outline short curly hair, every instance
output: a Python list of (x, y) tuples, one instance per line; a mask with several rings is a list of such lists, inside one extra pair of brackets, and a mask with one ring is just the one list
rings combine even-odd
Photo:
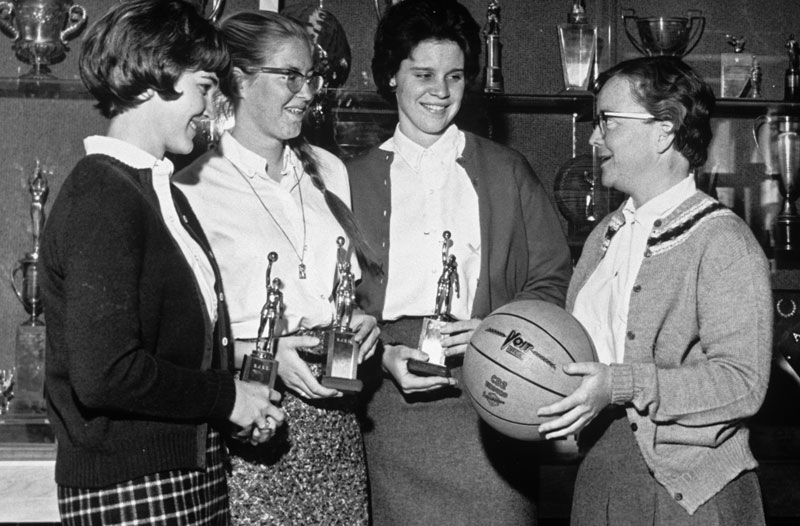
[(372, 61), (373, 77), (379, 94), (392, 103), (396, 100), (388, 81), (399, 71), (401, 62), (409, 57), (418, 44), (427, 40), (455, 42), (464, 53), (465, 63), (465, 76), (468, 81), (474, 80), (480, 71), (479, 59), (481, 50), (480, 28), (466, 7), (454, 0), (404, 0), (388, 8), (379, 23), (374, 40), (374, 51)]
[(112, 118), (136, 107), (143, 102), (140, 96), (151, 88), (165, 100), (175, 100), (180, 96), (174, 86), (185, 71), (207, 71), (216, 73), (220, 80), (220, 88), (225, 94), (229, 94), (231, 69), (229, 54), (221, 34), (215, 26), (201, 15), (196, 6), (183, 0), (126, 0), (113, 4), (109, 11), (89, 28), (83, 42), (79, 59), (80, 76), (87, 89), (97, 100), (96, 107), (105, 118)]
[(707, 160), (708, 150), (712, 137), (710, 118), (715, 105), (715, 97), (713, 91), (703, 79), (688, 65), (677, 57), (641, 57), (621, 62), (602, 73), (594, 86), (594, 92), (598, 93), (611, 78), (622, 77), (628, 80), (635, 100), (659, 120), (673, 123), (675, 137), (674, 146), (690, 163), (691, 168), (698, 168), (703, 166)]

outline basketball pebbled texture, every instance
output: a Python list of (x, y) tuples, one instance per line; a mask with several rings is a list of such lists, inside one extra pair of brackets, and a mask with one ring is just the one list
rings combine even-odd
[(486, 423), (507, 436), (528, 441), (542, 440), (537, 427), (547, 419), (536, 417), (538, 408), (555, 402), (570, 394), (580, 385), (582, 377), (566, 375), (561, 368), (565, 363), (596, 361), (596, 354), (591, 340), (582, 325), (569, 313), (561, 307), (539, 300), (521, 300), (506, 305), (494, 311), (483, 320), (473, 334), (465, 354), (463, 369), (463, 386), (478, 414)]

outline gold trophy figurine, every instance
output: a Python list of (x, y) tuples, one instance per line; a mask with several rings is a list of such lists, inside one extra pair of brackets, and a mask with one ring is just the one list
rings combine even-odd
[(424, 317), (419, 342), (418, 349), (427, 354), (429, 358), (427, 362), (416, 360), (409, 360), (407, 364), (408, 370), (414, 374), (423, 375), (450, 376), (449, 368), (445, 365), (446, 358), (444, 350), (441, 344), (441, 329), (446, 322), (456, 321), (450, 314), (452, 295), (454, 288), (457, 296), (460, 294), (456, 257), (449, 254), (451, 232), (443, 231), (442, 260), (443, 270), (438, 281), (436, 299), (433, 317)]
[(320, 382), (323, 386), (341, 391), (354, 393), (362, 391), (363, 383), (357, 377), (359, 345), (354, 339), (355, 333), (349, 329), (355, 303), (355, 293), (354, 276), (351, 270), (348, 251), (344, 247), (345, 239), (340, 236), (337, 240), (337, 269), (338, 279), (334, 294), (334, 300), (336, 313), (333, 326), (323, 334), (323, 344), (327, 354), (327, 360), (325, 372)]
[[(30, 213), (32, 224), (33, 250), (20, 259), (12, 274), (11, 285), (16, 295), (30, 317), (17, 327), (15, 348), (14, 399), (10, 406), (10, 412), (19, 415), (34, 416), (39, 415), (44, 416), (45, 410), (44, 387), (45, 337), (45, 324), (39, 318), (43, 311), (40, 294), (39, 279), (40, 236), (45, 222), (45, 214), (44, 207), (49, 191), (47, 179), (37, 159), (34, 175), (29, 183), (29, 191), (31, 195)], [(21, 288), (16, 285), (17, 275), (21, 275)]]
[[(255, 346), (251, 354), (244, 357), (240, 374), (240, 379), (244, 381), (257, 382), (274, 388), (278, 369), (278, 363), (275, 359), (275, 352), (274, 348), (276, 339), (275, 335), (283, 308), (283, 294), (280, 290), (281, 283), (278, 278), (271, 279), (272, 264), (279, 258), (276, 252), (270, 252), (268, 256), (268, 264), (266, 272), (266, 302), (262, 308)], [(266, 337), (263, 336), (266, 329)]]

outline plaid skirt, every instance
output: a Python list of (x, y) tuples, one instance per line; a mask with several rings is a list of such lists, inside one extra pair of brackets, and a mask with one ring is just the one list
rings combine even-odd
[(221, 437), (219, 433), (209, 429), (206, 457), (208, 466), (205, 471), (180, 469), (152, 474), (102, 489), (87, 489), (58, 486), (58, 503), (62, 524), (67, 526), (96, 525), (213, 525), (228, 526), (230, 522), (228, 493)]

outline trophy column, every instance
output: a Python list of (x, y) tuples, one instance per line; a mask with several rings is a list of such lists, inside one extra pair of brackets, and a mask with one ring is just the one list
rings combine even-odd
[[(17, 416), (44, 416), (46, 411), (44, 396), (45, 334), (45, 324), (39, 318), (43, 310), (40, 294), (39, 279), (40, 236), (45, 222), (44, 206), (49, 192), (48, 182), (37, 161), (34, 175), (29, 184), (29, 190), (32, 197), (30, 212), (32, 222), (33, 250), (24, 256), (12, 273), (11, 285), (20, 302), (30, 317), (17, 327), (15, 343), (15, 369), (13, 381), (13, 397), (8, 408), (10, 414)], [(17, 276), (21, 276), (21, 287), (17, 287)]]
[[(254, 350), (244, 357), (240, 374), (240, 379), (244, 381), (257, 382), (268, 386), (273, 389), (276, 381), (278, 366), (274, 351), (276, 327), (283, 309), (283, 295), (280, 289), (280, 282), (279, 278), (271, 279), (272, 264), (279, 258), (276, 252), (270, 252), (268, 256), (268, 264), (266, 272), (266, 301), (261, 311), (260, 321)], [(263, 336), (266, 328), (266, 337)]]
[(362, 380), (357, 379), (359, 344), (354, 339), (355, 333), (349, 329), (355, 302), (354, 276), (352, 272), (347, 250), (343, 249), (345, 240), (341, 235), (337, 240), (338, 249), (337, 254), (337, 271), (338, 277), (334, 298), (336, 312), (333, 326), (323, 334), (323, 344), (327, 354), (326, 371), (320, 382), (323, 386), (345, 392), (360, 392), (363, 386)]
[(450, 376), (449, 368), (445, 365), (446, 357), (441, 342), (441, 329), (445, 323), (455, 321), (450, 312), (453, 289), (459, 294), (459, 287), (456, 257), (449, 254), (451, 234), (449, 231), (443, 231), (442, 260), (443, 269), (437, 285), (437, 291), (433, 317), (424, 317), (422, 325), (418, 348), (429, 356), (428, 362), (416, 360), (408, 360), (407, 365), (409, 372), (420, 375)]

